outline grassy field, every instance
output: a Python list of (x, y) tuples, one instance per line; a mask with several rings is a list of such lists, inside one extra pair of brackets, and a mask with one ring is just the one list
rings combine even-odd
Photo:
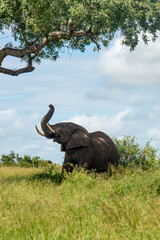
[(108, 178), (107, 174), (97, 175), (93, 173), (88, 175), (84, 173), (76, 171), (61, 182), (60, 169), (50, 169), (9, 167), (0, 167), (0, 239), (5, 240), (24, 240), (28, 239), (41, 240), (45, 239), (50, 240), (66, 240), (81, 240), (79, 239), (88, 240), (94, 239), (101, 240), (133, 240), (143, 239), (145, 240), (160, 240), (160, 169), (144, 171), (140, 169), (129, 170), (121, 170), (110, 178)]

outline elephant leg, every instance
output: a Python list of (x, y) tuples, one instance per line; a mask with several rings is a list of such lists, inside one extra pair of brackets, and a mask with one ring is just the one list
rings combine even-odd
[(118, 166), (118, 162), (119, 158), (118, 151), (114, 149), (114, 151), (112, 151), (112, 152), (109, 159), (108, 164), (108, 171), (110, 176), (112, 176), (112, 171), (113, 169), (111, 168), (117, 168)]
[(78, 169), (81, 170), (82, 168), (85, 169), (90, 169), (91, 163), (93, 159), (93, 152), (90, 146), (89, 148), (81, 147), (83, 148), (78, 148), (76, 152), (77, 161), (78, 165)]
[(62, 168), (61, 174), (64, 175), (65, 171), (66, 172), (69, 173), (67, 172), (72, 172), (73, 170), (74, 165), (71, 160), (71, 156), (66, 153), (65, 156), (64, 162)]

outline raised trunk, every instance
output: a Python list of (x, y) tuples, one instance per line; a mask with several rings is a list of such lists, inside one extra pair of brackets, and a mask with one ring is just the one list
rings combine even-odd
[(53, 138), (54, 136), (55, 135), (51, 132), (49, 130), (46, 124), (47, 123), (48, 123), (52, 116), (54, 112), (54, 106), (53, 105), (49, 105), (50, 110), (48, 112), (42, 119), (41, 122), (41, 127), (44, 133), (47, 138)]

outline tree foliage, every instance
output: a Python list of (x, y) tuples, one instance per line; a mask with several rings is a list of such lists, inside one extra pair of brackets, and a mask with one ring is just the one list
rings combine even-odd
[(123, 136), (125, 137), (121, 140), (117, 138), (114, 139), (116, 145), (118, 149), (119, 155), (119, 165), (121, 165), (125, 167), (129, 167), (133, 168), (134, 166), (138, 166), (142, 168), (144, 170), (151, 168), (156, 168), (160, 166), (160, 157), (157, 153), (157, 151), (153, 146), (152, 148), (151, 143), (149, 140), (144, 147), (141, 147), (140, 144), (138, 144), (135, 137), (131, 137), (130, 135), (128, 136)]
[(92, 43), (96, 44), (94, 50), (99, 50), (102, 45), (106, 47), (118, 31), (123, 38), (123, 44), (128, 45), (132, 51), (138, 43), (140, 33), (145, 43), (149, 41), (148, 33), (150, 33), (153, 41), (157, 36), (157, 30), (160, 30), (160, 4), (159, 0), (44, 0), (0, 0), (0, 32), (4, 31), (6, 28), (10, 29), (11, 33), (14, 38), (14, 40), (18, 42), (19, 46), (15, 47), (11, 44), (9, 44), (0, 50), (0, 63), (1, 65), (5, 57), (9, 55), (24, 59), (27, 61), (27, 67), (15, 71), (1, 67), (0, 68), (0, 72), (14, 76), (26, 72), (34, 71), (33, 62), (40, 62), (40, 60), (45, 58), (55, 60), (58, 58), (60, 50), (67, 47), (73, 50), (79, 50), (84, 53), (86, 47)]

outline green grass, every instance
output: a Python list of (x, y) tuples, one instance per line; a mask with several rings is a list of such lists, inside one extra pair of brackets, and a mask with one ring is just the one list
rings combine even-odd
[(97, 175), (93, 173), (87, 174), (80, 172), (75, 172), (64, 180), (61, 179), (59, 168), (51, 170), (51, 168), (45, 169), (9, 167), (0, 167), (0, 239), (19, 240), (41, 240), (45, 239), (50, 240), (66, 240), (81, 240), (96, 240), (120, 240), (136, 240), (140, 239), (149, 240), (160, 240), (160, 169), (144, 171), (137, 169), (120, 170), (110, 178), (105, 174)]

